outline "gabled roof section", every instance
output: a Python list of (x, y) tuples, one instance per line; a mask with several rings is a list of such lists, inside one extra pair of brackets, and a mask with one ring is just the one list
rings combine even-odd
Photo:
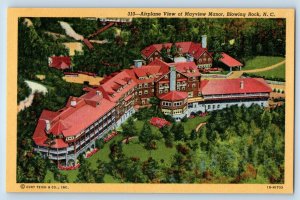
[(51, 57), (50, 58), (49, 67), (53, 67), (54, 68), (63, 70), (65, 69), (69, 69), (71, 65), (71, 58), (67, 56), (53, 56)]
[(167, 101), (174, 101), (183, 100), (187, 98), (188, 97), (188, 93), (187, 92), (175, 91), (171, 91), (165, 94), (161, 94), (163, 95), (159, 96), (159, 99)]
[[(207, 48), (203, 48), (201, 44), (202, 43), (197, 43), (189, 41), (185, 42), (178, 42), (174, 44), (178, 47), (176, 48), (181, 48), (181, 53), (185, 54), (187, 53), (191, 55), (196, 59), (198, 59), (204, 52), (208, 52), (206, 53), (210, 56), (212, 55), (209, 53)], [(159, 44), (154, 44), (147, 47), (142, 50), (141, 53), (144, 58), (148, 58), (150, 56), (156, 51), (161, 52), (161, 49), (164, 47), (168, 49), (171, 48), (172, 44), (173, 43), (163, 43)]]
[(219, 61), (220, 61), (229, 67), (239, 67), (244, 65), (232, 57), (227, 54), (223, 52), (224, 53), (221, 53), (222, 58), (219, 59)]
[(136, 78), (134, 78), (131, 70), (127, 69), (125, 70), (124, 70), (112, 77), (102, 84), (100, 85), (98, 89), (99, 89), (104, 93), (106, 93), (105, 96), (107, 98), (111, 101), (116, 102), (126, 93), (136, 85)]
[(189, 77), (193, 77), (200, 76), (200, 72), (199, 72), (198, 68), (194, 62), (181, 62), (177, 63), (169, 63), (170, 67), (171, 65), (175, 65), (177, 71), (182, 74)]
[(205, 80), (201, 81), (201, 87), (200, 89), (203, 95), (212, 95), (231, 94), (243, 94), (248, 93), (246, 94), (261, 93), (268, 93), (272, 91), (272, 90), (268, 85), (264, 79), (258, 78), (240, 78), (236, 79), (229, 79), (209, 80)]

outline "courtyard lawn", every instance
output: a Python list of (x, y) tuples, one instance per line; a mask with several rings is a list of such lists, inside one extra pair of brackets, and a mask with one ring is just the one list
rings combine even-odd
[(280, 78), (285, 80), (285, 73), (286, 69), (285, 64), (283, 64), (273, 69), (261, 72), (253, 73), (248, 73), (251, 74), (269, 79)]
[(276, 64), (284, 60), (285, 59), (284, 57), (266, 56), (257, 56), (252, 59), (248, 60), (246, 60), (245, 65), (246, 66), (242, 67), (242, 70), (246, 70), (257, 69), (268, 67), (272, 65)]
[[(166, 147), (163, 139), (156, 142), (157, 146), (156, 150), (149, 150), (145, 149), (143, 145), (139, 142), (138, 138), (133, 138), (129, 143), (123, 145), (123, 150), (124, 154), (128, 157), (139, 157), (143, 161), (147, 160), (151, 155), (156, 161), (161, 162), (163, 161), (166, 166), (172, 165), (171, 164), (173, 157), (176, 152), (176, 145), (180, 142), (174, 142), (174, 146), (171, 148)], [(103, 146), (96, 154), (86, 160), (91, 163), (92, 170), (97, 168), (97, 161), (100, 160), (107, 163), (110, 161), (109, 157), (110, 149), (109, 147), (112, 142), (116, 141), (120, 141), (124, 139), (121, 133), (115, 137), (110, 141)], [(209, 116), (201, 117), (198, 116), (194, 118), (189, 118), (186, 122), (182, 122), (184, 126), (186, 134), (189, 134), (192, 130), (196, 128), (198, 124), (207, 121)], [(69, 182), (75, 182), (78, 174), (78, 168), (77, 170), (61, 171), (62, 174), (67, 175)], [(110, 183), (117, 183), (120, 181), (115, 179), (111, 175), (107, 174), (104, 178), (105, 182)], [(55, 182), (52, 171), (48, 171), (46, 175), (46, 181)], [(136, 120), (135, 123), (139, 133), (141, 131), (144, 123), (144, 121)], [(155, 133), (159, 133), (159, 129), (157, 127), (151, 126), (152, 131)]]
[(185, 128), (185, 132), (186, 134), (190, 134), (192, 130), (196, 129), (196, 128), (199, 124), (204, 122), (208, 120), (209, 116), (201, 117), (197, 116), (197, 117), (189, 119), (185, 122), (183, 122), (184, 128)]
[(143, 145), (138, 141), (138, 138), (137, 138), (133, 140), (128, 144), (124, 144), (123, 148), (124, 152), (125, 155), (129, 157), (138, 157), (142, 160), (140, 161), (145, 161), (150, 157), (154, 158), (155, 160), (159, 162), (162, 160), (168, 165), (171, 163), (173, 156), (177, 150), (175, 148), (176, 142), (172, 148), (167, 148), (165, 145), (164, 140), (158, 141), (156, 143), (157, 148), (153, 150), (149, 150), (145, 149)]
[(216, 74), (217, 75), (226, 75), (231, 72), (229, 71), (214, 71), (216, 72), (213, 71), (208, 74), (212, 75)]

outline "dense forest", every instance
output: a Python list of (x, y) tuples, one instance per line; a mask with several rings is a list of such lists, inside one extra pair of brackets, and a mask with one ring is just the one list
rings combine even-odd
[(150, 156), (147, 159), (139, 157), (128, 157), (123, 151), (124, 144), (120, 141), (115, 141), (110, 144), (109, 162), (98, 161), (96, 170), (91, 168), (91, 164), (84, 159), (80, 158), (82, 165), (79, 170), (77, 178), (77, 182), (104, 182), (104, 177), (107, 173), (120, 182), (139, 183), (149, 182), (152, 183), (283, 183), (284, 179), (284, 114), (285, 116), (284, 107), (279, 107), (271, 111), (262, 110), (259, 106), (251, 106), (250, 108), (233, 106), (220, 111), (216, 111), (212, 112), (207, 124), (197, 132), (194, 130), (188, 134), (184, 134), (184, 128), (180, 122), (174, 123), (173, 126), (160, 129), (160, 134), (154, 134), (151, 130), (149, 123), (146, 121), (140, 133), (138, 133), (132, 119), (123, 127), (123, 133), (124, 137), (138, 135), (139, 141), (144, 144), (144, 148), (151, 150), (155, 149), (155, 143), (161, 140), (165, 141), (165, 145), (170, 148), (175, 144), (176, 152), (173, 156), (171, 163), (167, 164), (164, 160), (156, 160)]
[[(245, 108), (232, 107), (224, 110), (211, 113), (207, 126), (201, 129), (199, 133), (194, 132), (189, 135), (182, 134), (182, 127), (179, 122), (169, 129), (161, 129), (161, 135), (153, 135), (149, 129), (149, 124), (145, 124), (143, 128), (143, 134), (127, 132), (127, 137), (138, 134), (140, 142), (150, 149), (155, 147), (154, 141), (164, 140), (167, 147), (176, 145), (177, 152), (173, 159), (172, 166), (168, 166), (151, 158), (144, 162), (137, 158), (126, 157), (122, 151), (122, 146), (118, 143), (111, 144), (110, 163), (99, 162), (98, 171), (91, 170), (86, 160), (81, 158), (81, 167), (79, 171), (78, 182), (103, 182), (103, 174), (108, 173), (122, 182), (159, 182), (164, 183), (207, 182), (243, 182), (282, 183), (284, 178), (284, 106), (268, 112), (257, 107)], [(243, 62), (255, 55), (274, 55), (285, 56), (285, 21), (281, 19), (163, 19), (133, 19), (132, 24), (116, 26), (99, 35), (95, 39), (100, 40), (107, 39), (108, 43), (100, 45), (94, 45), (94, 50), (90, 50), (84, 46), (83, 53), (78, 53), (72, 58), (73, 70), (80, 70), (92, 72), (103, 75), (126, 68), (133, 64), (133, 60), (141, 58), (140, 50), (153, 43), (184, 41), (191, 41), (200, 42), (203, 34), (208, 35), (208, 47), (210, 51), (220, 52), (225, 51)], [(81, 18), (30, 18), (33, 25), (29, 26), (24, 23), (24, 18), (20, 18), (18, 30), (18, 102), (26, 97), (31, 92), (23, 80), (33, 80), (46, 86), (49, 92), (45, 95), (36, 93), (32, 106), (18, 113), (17, 170), (17, 182), (44, 182), (47, 169), (53, 171), (56, 182), (67, 182), (67, 178), (50, 161), (42, 159), (39, 155), (33, 152), (33, 142), (31, 138), (38, 119), (43, 109), (57, 110), (63, 107), (69, 96), (81, 96), (84, 85), (65, 82), (62, 78), (63, 72), (48, 68), (48, 57), (52, 55), (67, 55), (68, 51), (61, 43), (75, 40), (71, 38), (54, 38), (45, 32), (52, 32), (66, 34), (57, 21), (68, 21), (76, 32), (86, 37), (103, 26), (99, 21), (88, 20)], [(147, 109), (140, 112), (135, 117), (151, 116), (151, 112), (147, 116)], [(38, 73), (46, 76), (42, 81), (36, 77)]]
[[(220, 51), (226, 52), (244, 63), (248, 59), (256, 55), (285, 56), (285, 20), (281, 19), (201, 19), (167, 19), (162, 18), (158, 19), (134, 19), (131, 25), (113, 28), (98, 36), (99, 39), (110, 39), (109, 43), (98, 46), (91, 52), (86, 48), (84, 48), (84, 54), (76, 55), (74, 59), (75, 70), (84, 66), (84, 69), (103, 75), (132, 65), (134, 59), (141, 58), (140, 51), (151, 44), (170, 42), (186, 41), (201, 42), (201, 36), (205, 34), (208, 38), (208, 47), (209, 51), (216, 52), (216, 57)], [(81, 25), (73, 28), (80, 33), (86, 34), (85, 26)], [(117, 36), (112, 38), (117, 28), (121, 28), (121, 33)], [(108, 68), (101, 63), (109, 63)], [(96, 20), (93, 27), (96, 27)]]

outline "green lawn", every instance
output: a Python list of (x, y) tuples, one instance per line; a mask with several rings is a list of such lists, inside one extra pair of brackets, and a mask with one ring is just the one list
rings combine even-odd
[(263, 77), (267, 79), (281, 78), (285, 80), (285, 73), (286, 69), (285, 64), (283, 64), (273, 69), (266, 71), (254, 73), (250, 73), (248, 74), (253, 74), (257, 76)]
[[(174, 155), (176, 151), (175, 145), (179, 142), (175, 142), (173, 148), (167, 148), (164, 143), (164, 140), (157, 141), (157, 149), (149, 151), (150, 150), (145, 149), (143, 145), (138, 141), (138, 138), (134, 138), (136, 139), (131, 140), (129, 144), (124, 144), (123, 148), (124, 154), (128, 157), (139, 157), (143, 161), (147, 160), (151, 156), (159, 162), (164, 161), (165, 165), (170, 165)], [(120, 134), (104, 145), (96, 154), (86, 160), (90, 162), (93, 169), (97, 169), (97, 160), (101, 160), (105, 162), (110, 162), (109, 155), (110, 151), (109, 146), (114, 141), (119, 141), (123, 139), (122, 135)], [(196, 117), (192, 119), (188, 119), (186, 122), (182, 122), (185, 128), (185, 132), (188, 134), (194, 129), (196, 128), (198, 124), (202, 122), (207, 121), (208, 116), (205, 117)], [(78, 172), (78, 168), (77, 170), (65, 171), (61, 171), (61, 173), (67, 175), (70, 182), (75, 182)], [(105, 182), (111, 183), (115, 183), (120, 181), (114, 179), (111, 175), (104, 176)], [(55, 182), (53, 177), (53, 173), (49, 170), (46, 175), (45, 181)], [(135, 124), (139, 132), (141, 131), (144, 123), (144, 121), (136, 120)], [(151, 125), (153, 132), (159, 133), (159, 129)]]
[(212, 74), (222, 75), (226, 75), (231, 71), (214, 71), (216, 72), (213, 71), (208, 74), (214, 75)]
[(272, 65), (276, 64), (284, 60), (285, 59), (284, 57), (266, 56), (257, 56), (252, 59), (248, 60), (246, 60), (245, 65), (242, 69), (245, 70), (256, 69), (268, 67)]

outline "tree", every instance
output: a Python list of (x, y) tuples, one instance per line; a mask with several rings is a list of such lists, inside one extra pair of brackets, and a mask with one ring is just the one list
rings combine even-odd
[(175, 58), (177, 54), (177, 47), (175, 43), (173, 43), (170, 49), (170, 53), (174, 60), (174, 56)]
[(76, 182), (81, 183), (94, 183), (96, 182), (95, 177), (95, 171), (91, 169), (91, 164), (84, 158), (82, 154), (79, 157), (80, 167), (78, 171), (77, 179)]
[(169, 126), (165, 126), (161, 128), (160, 131), (162, 134), (165, 141), (165, 144), (166, 146), (171, 148), (172, 146), (173, 148), (174, 137), (173, 133), (172, 133), (168, 127)]
[(143, 174), (145, 174), (152, 183), (155, 179), (157, 179), (159, 175), (160, 168), (157, 161), (151, 157), (149, 157), (148, 160), (143, 162), (142, 166)]
[(143, 126), (143, 127), (139, 136), (139, 141), (145, 144), (145, 147), (149, 149), (153, 148), (152, 144), (153, 144), (154, 137), (155, 137), (153, 133), (152, 134), (152, 130), (148, 121), (146, 121)]
[(96, 170), (95, 171), (95, 181), (98, 183), (103, 183), (104, 181), (104, 177), (107, 172), (106, 171), (106, 167), (104, 162), (100, 160), (98, 160), (97, 163), (98, 165)]
[(151, 97), (149, 102), (151, 105), (151, 109), (153, 109), (155, 114), (157, 114), (159, 110), (160, 100), (156, 97)]
[(195, 140), (197, 137), (197, 133), (195, 129), (193, 129), (190, 134), (190, 140)]
[(135, 125), (134, 121), (132, 117), (131, 117), (127, 120), (127, 124), (125, 123), (121, 125), (122, 129), (122, 133), (125, 137), (126, 138), (126, 142), (127, 144), (129, 143), (129, 139), (130, 137), (138, 135), (138, 131)]
[(172, 132), (174, 133), (174, 137), (176, 141), (183, 140), (187, 139), (186, 138), (186, 136), (183, 124), (181, 123), (177, 124), (174, 124), (171, 129), (171, 133)]

